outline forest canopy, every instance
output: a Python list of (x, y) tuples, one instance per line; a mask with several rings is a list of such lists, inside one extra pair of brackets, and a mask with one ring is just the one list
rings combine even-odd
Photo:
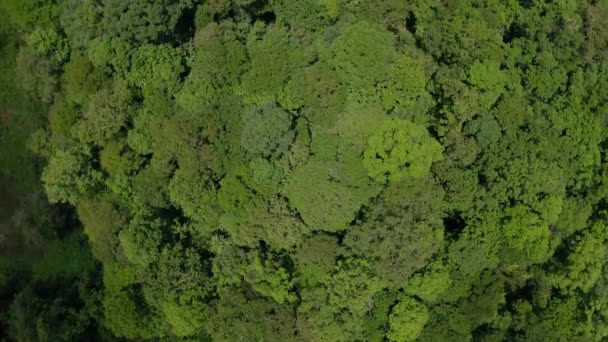
[(608, 341), (608, 0), (0, 0), (0, 340), (15, 341), (429, 341)]

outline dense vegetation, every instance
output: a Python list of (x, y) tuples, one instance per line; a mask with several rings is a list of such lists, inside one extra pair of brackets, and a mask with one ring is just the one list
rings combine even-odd
[(608, 337), (608, 0), (61, 0), (0, 0), (0, 339), (15, 341), (137, 340), (204, 341), (601, 341)]

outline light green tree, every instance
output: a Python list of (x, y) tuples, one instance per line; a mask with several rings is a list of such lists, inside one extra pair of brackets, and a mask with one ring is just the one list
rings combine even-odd
[(430, 317), (429, 310), (425, 305), (410, 297), (402, 297), (399, 301), (393, 308), (389, 318), (389, 330), (387, 334), (388, 339), (392, 341), (404, 342), (409, 341), (414, 341), (420, 334), (426, 323), (429, 321)]
[(42, 174), (42, 180), (50, 203), (56, 203), (61, 202), (65, 203), (76, 204), (81, 197), (93, 191), (101, 179), (101, 174), (97, 171), (92, 169), (89, 164), (89, 157), (83, 152), (76, 150), (56, 150), (51, 156), (47, 165)]
[(432, 163), (443, 158), (441, 144), (431, 137), (425, 128), (405, 120), (394, 119), (386, 121), (380, 129), (370, 136), (364, 155), (363, 162), (371, 177), (381, 182), (391, 181), (395, 182), (405, 177), (421, 178), (428, 175)]

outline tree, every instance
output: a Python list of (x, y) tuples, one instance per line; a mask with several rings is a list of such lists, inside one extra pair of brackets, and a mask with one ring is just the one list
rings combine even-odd
[(217, 191), (208, 173), (189, 170), (184, 167), (180, 167), (173, 175), (169, 184), (169, 198), (172, 203), (183, 210), (185, 216), (196, 222), (202, 233), (207, 233), (214, 229), (218, 223), (220, 210), (217, 195)]
[(244, 270), (244, 279), (251, 284), (254, 290), (264, 296), (271, 298), (279, 304), (282, 304), (292, 302), (296, 300), (295, 294), (291, 293), (292, 282), (290, 279), (290, 274), (282, 267), (272, 264), (269, 260), (269, 262), (262, 263), (260, 259), (256, 257)]
[(182, 63), (182, 52), (174, 48), (167, 44), (159, 45), (146, 44), (140, 47), (136, 50), (131, 58), (131, 71), (127, 77), (128, 80), (141, 89), (145, 97), (155, 96), (156, 92), (165, 93), (170, 96), (176, 95), (181, 86), (180, 78), (184, 70)]
[(482, 94), (480, 101), (483, 107), (488, 109), (493, 106), (503, 92), (507, 81), (507, 77), (504, 72), (500, 68), (500, 64), (494, 60), (489, 60), (482, 62), (476, 62), (469, 68), (467, 81), (474, 87), (480, 90)]
[(245, 72), (247, 64), (247, 57), (245, 46), (237, 39), (236, 28), (227, 22), (220, 24), (210, 23), (197, 31), (194, 38), (195, 52), (191, 64), (191, 69), (177, 98), (177, 102), (187, 111), (196, 112), (203, 110), (206, 106), (219, 100), (232, 90), (238, 83), (238, 78)]
[(177, 336), (193, 336), (201, 331), (205, 322), (205, 311), (207, 307), (207, 299), (211, 291), (210, 281), (209, 262), (195, 250), (179, 243), (174, 245), (166, 244), (157, 259), (158, 261), (152, 269), (151, 278), (146, 283), (144, 289), (147, 302), (163, 314), (164, 320), (168, 323), (172, 333)]
[(302, 65), (305, 59), (301, 49), (297, 47), (296, 43), (282, 26), (271, 26), (266, 28), (261, 22), (257, 22), (250, 33), (247, 48), (250, 59), (250, 67), (242, 77), (239, 90), (245, 95), (247, 102), (260, 105), (273, 101), (279, 102), (282, 106), (288, 109), (295, 109), (287, 94), (291, 74), (298, 66)]
[(51, 138), (56, 146), (63, 149), (67, 148), (70, 142), (74, 140), (72, 133), (72, 126), (77, 122), (80, 115), (78, 106), (74, 103), (61, 98), (57, 98), (54, 103), (49, 109), (49, 124), (52, 134)]
[(282, 197), (280, 198), (271, 198), (266, 202), (256, 200), (253, 205), (245, 210), (245, 216), (239, 230), (233, 232), (232, 238), (237, 245), (256, 247), (260, 241), (264, 241), (272, 248), (276, 250), (290, 250), (299, 242), (302, 237), (311, 231), (311, 228), (305, 225), (301, 220), (297, 218), (293, 209), (289, 208), (289, 203)]
[(51, 63), (46, 57), (37, 55), (31, 47), (25, 46), (20, 48), (17, 58), (17, 64), (15, 69), (18, 79), (16, 80), (21, 90), (28, 94), (30, 98), (38, 99), (44, 103), (49, 104), (52, 102), (54, 93), (56, 92), (58, 85), (57, 71), (56, 66)]
[(157, 334), (158, 323), (158, 317), (148, 312), (149, 308), (142, 304), (141, 295), (137, 289), (133, 287), (128, 287), (118, 291), (106, 292), (103, 300), (104, 322), (107, 327), (118, 336), (130, 338), (149, 338)]
[(317, 229), (333, 232), (345, 229), (354, 218), (357, 211), (363, 203), (358, 201), (353, 190), (346, 185), (332, 180), (333, 164), (312, 160), (307, 164), (298, 168), (292, 172), (285, 188), (286, 195), (291, 204), (300, 214), (307, 225)]
[(380, 278), (382, 283), (391, 288), (399, 288), (405, 284), (412, 274), (425, 266), (435, 254), (439, 252), (444, 239), (443, 224), (442, 218), (443, 194), (441, 188), (430, 179), (411, 179), (390, 185), (373, 203), (362, 215), (364, 222), (347, 232), (344, 238), (344, 244), (348, 249), (348, 254), (364, 257), (369, 261), (370, 266)]
[(136, 43), (159, 42), (174, 37), (176, 27), (183, 12), (193, 6), (193, 1), (189, 0), (169, 0), (137, 1), (126, 3), (114, 0), (107, 0), (103, 3), (102, 10), (102, 16), (101, 27), (103, 27), (105, 34), (111, 37), (120, 37)]
[(73, 150), (57, 150), (51, 156), (48, 164), (42, 174), (42, 181), (45, 187), (49, 201), (53, 203), (63, 202), (75, 205), (81, 197), (93, 191), (100, 180), (101, 176), (99, 172), (93, 169), (88, 166), (88, 156), (83, 151)]
[(340, 35), (331, 45), (332, 59), (333, 63), (336, 67), (337, 74), (342, 83), (349, 89), (349, 95), (354, 99), (363, 103), (374, 101), (376, 84), (388, 80), (390, 67), (397, 59), (393, 34), (379, 24), (363, 21), (352, 24), (348, 24), (344, 26)]
[(242, 116), (242, 120), (241, 143), (244, 149), (253, 154), (260, 154), (263, 156), (279, 156), (286, 152), (293, 139), (294, 132), (291, 129), (293, 117), (279, 108), (273, 103), (267, 103), (260, 106), (252, 107), (244, 112)]
[(539, 314), (531, 314), (527, 317), (528, 323), (519, 336), (519, 340), (538, 341), (546, 340), (548, 338), (553, 340), (572, 339), (586, 339), (590, 338), (587, 325), (584, 321), (583, 314), (577, 307), (578, 304), (575, 297), (571, 297), (563, 299), (556, 299), (551, 301), (546, 309), (542, 310)]
[(126, 139), (124, 139), (111, 140), (106, 144), (99, 154), (99, 163), (101, 167), (109, 176), (106, 180), (106, 186), (122, 201), (129, 201), (131, 194), (131, 178), (144, 164), (145, 158), (136, 153), (128, 147)]
[(405, 177), (421, 178), (429, 174), (431, 163), (443, 159), (441, 145), (429, 135), (427, 131), (422, 127), (405, 120), (394, 119), (386, 121), (380, 129), (369, 137), (368, 145), (364, 153), (363, 162), (371, 177), (381, 182), (391, 181), (395, 182)]
[(322, 283), (316, 286), (304, 287), (301, 296), (301, 303), (298, 309), (298, 321), (299, 331), (309, 339), (348, 341), (362, 339), (365, 333), (363, 322), (365, 315), (372, 312), (375, 296), (381, 289), (380, 279), (374, 275), (370, 268), (369, 263), (362, 259), (349, 258), (336, 263), (329, 277), (324, 278)]
[(84, 143), (89, 143), (99, 145), (103, 145), (121, 131), (125, 127), (130, 115), (132, 96), (131, 92), (123, 82), (117, 82), (113, 89), (104, 89), (96, 93), (92, 98), (81, 118), (72, 128), (72, 134)]
[(141, 267), (145, 267), (159, 259), (163, 230), (166, 224), (159, 219), (152, 219), (151, 221), (144, 216), (138, 216), (131, 221), (128, 228), (120, 231), (119, 236), (120, 242), (125, 255), (130, 262)]
[(35, 27), (38, 27), (43, 29), (55, 26), (58, 14), (58, 7), (56, 2), (45, 0), (30, 0), (22, 1), (8, 0), (2, 2), (2, 8), (6, 11), (7, 18), (9, 18), (13, 25), (17, 26), (20, 30), (24, 30), (28, 31)]
[(302, 106), (300, 110), (303, 116), (307, 118), (310, 122), (311, 126), (323, 129), (332, 126), (336, 119), (337, 114), (341, 112), (345, 104), (347, 95), (347, 90), (341, 86), (338, 76), (331, 63), (321, 61), (303, 69), (300, 74), (296, 74), (293, 89), (293, 95), (301, 100)]
[(96, 37), (101, 35), (102, 29), (99, 24), (99, 18), (101, 17), (103, 9), (99, 4), (94, 1), (86, 0), (67, 0), (57, 4), (58, 10), (59, 22), (69, 41), (72, 50), (82, 49), (84, 47), (89, 47), (92, 40)]
[(393, 308), (389, 318), (389, 324), (390, 328), (387, 337), (392, 341), (414, 341), (420, 334), (424, 326), (428, 321), (430, 317), (429, 312), (425, 305), (410, 297), (403, 297)]
[[(608, 88), (607, 1), (245, 0), (61, 0), (0, 0), (0, 190), (0, 226), (0, 306), (0, 340), (62, 340), (373, 341), (600, 341), (608, 336), (608, 279), (604, 274), (608, 252), (605, 222), (608, 193)], [(52, 206), (36, 194), (44, 189)], [(40, 168), (42, 185), (34, 180)]]
[(289, 25), (294, 33), (305, 36), (305, 38), (314, 37), (314, 32), (323, 29), (331, 15), (322, 2), (314, 3), (303, 3), (298, 1), (288, 0), (281, 0), (273, 3), (273, 9), (277, 16), (277, 21), (285, 25)]
[[(82, 307), (81, 299), (73, 287), (54, 292), (52, 298), (31, 287), (26, 287), (18, 292), (7, 310), (9, 316), (7, 336), (19, 342), (32, 341), (65, 340), (85, 338), (88, 325), (87, 308)], [(69, 298), (73, 295), (77, 298)]]
[[(521, 256), (523, 260), (527, 260), (532, 263), (539, 262), (545, 260), (549, 254), (550, 250), (550, 231), (547, 223), (543, 222), (536, 214), (532, 213), (521, 205), (514, 208), (509, 208), (505, 211), (507, 216), (503, 228), (503, 233), (505, 237), (505, 243), (506, 247), (525, 254), (525, 257)], [(517, 258), (514, 252), (513, 257)]]
[(106, 197), (99, 199), (85, 199), (79, 202), (77, 207), (79, 220), (83, 223), (85, 233), (89, 239), (91, 247), (91, 251), (96, 258), (103, 263), (118, 262), (125, 260), (118, 236), (118, 232), (126, 226), (126, 218), (117, 209), (115, 205), (111, 199)]
[(601, 24), (608, 15), (608, 2), (604, 1), (598, 1), (598, 2), (587, 5), (586, 10), (586, 22), (587, 28), (586, 33), (587, 39), (586, 52), (585, 56), (588, 61), (596, 60), (605, 61), (607, 57), (604, 45), (608, 38)]
[(132, 185), (131, 194), (133, 207), (138, 208), (168, 208), (170, 205), (168, 194), (168, 190), (165, 185), (169, 183), (170, 174), (173, 170), (171, 165), (157, 160), (152, 160), (152, 162), (144, 167), (131, 179)]
[[(358, 159), (360, 154), (365, 150), (370, 136), (381, 128), (383, 123), (387, 118), (379, 105), (372, 104), (368, 105), (363, 105), (356, 103), (350, 102), (346, 104), (343, 112), (336, 115), (337, 119), (331, 132), (336, 134), (342, 142), (353, 145)], [(320, 144), (327, 143), (322, 141)]]
[(557, 287), (567, 292), (572, 293), (575, 289), (579, 289), (584, 292), (589, 292), (600, 279), (603, 265), (601, 258), (607, 254), (608, 252), (603, 242), (606, 240), (606, 230), (603, 223), (597, 223), (589, 229), (585, 231), (573, 240), (568, 256), (557, 269), (555, 274), (549, 275), (550, 280)]
[(386, 112), (394, 114), (398, 117), (407, 119), (417, 123), (426, 121), (425, 116), (432, 105), (434, 100), (427, 90), (427, 85), (429, 81), (429, 73), (430, 62), (421, 51), (411, 49), (397, 59), (391, 66), (387, 79), (378, 86), (381, 100), (383, 107)]
[(442, 261), (434, 261), (426, 267), (423, 272), (415, 274), (404, 287), (404, 292), (412, 297), (415, 296), (427, 302), (436, 302), (445, 292), (449, 290), (452, 284), (452, 280), (450, 275), (450, 271), (447, 265)]
[(315, 234), (303, 241), (302, 245), (297, 248), (295, 256), (295, 261), (297, 264), (298, 275), (301, 281), (308, 287), (325, 282), (334, 267), (339, 248), (337, 239), (330, 235)]
[(295, 339), (295, 323), (291, 305), (279, 305), (273, 301), (260, 298), (248, 299), (243, 293), (234, 291), (227, 293), (212, 303), (208, 311), (209, 320), (206, 325), (206, 329), (214, 340), (231, 341), (245, 339), (264, 339), (280, 341), (287, 341)]
[(82, 55), (78, 54), (75, 54), (70, 57), (70, 61), (64, 66), (64, 72), (62, 76), (62, 80), (66, 95), (70, 100), (81, 104), (87, 102), (88, 98), (98, 91), (102, 86), (105, 76), (99, 69), (94, 68), (90, 61)]
[(57, 31), (50, 29), (42, 30), (44, 29), (38, 29), (32, 32), (28, 38), (28, 43), (33, 49), (37, 56), (48, 59), (53, 66), (57, 68), (68, 59), (70, 51), (68, 44), (65, 38), (60, 35)]

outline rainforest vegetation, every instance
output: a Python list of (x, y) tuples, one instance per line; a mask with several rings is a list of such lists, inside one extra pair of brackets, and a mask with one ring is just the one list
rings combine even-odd
[(608, 329), (608, 0), (0, 0), (0, 340), (13, 341), (423, 341), (607, 341)]

